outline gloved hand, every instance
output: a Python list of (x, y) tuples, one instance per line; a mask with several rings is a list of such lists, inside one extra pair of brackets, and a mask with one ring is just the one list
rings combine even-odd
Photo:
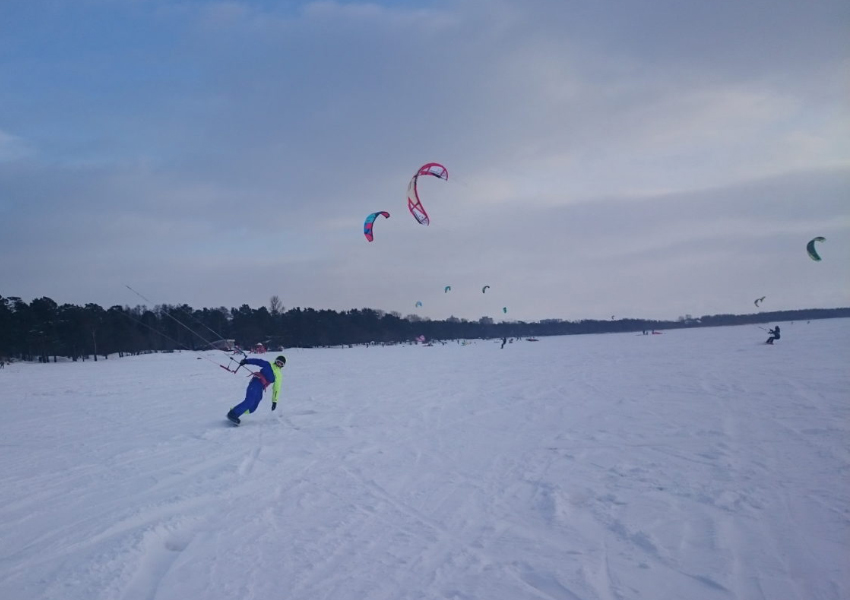
[(271, 409), (273, 412), (276, 408), (277, 404), (277, 402), (272, 402)]
[(246, 363), (247, 359), (245, 359), (243, 358), (239, 363), (240, 366), (244, 366)]

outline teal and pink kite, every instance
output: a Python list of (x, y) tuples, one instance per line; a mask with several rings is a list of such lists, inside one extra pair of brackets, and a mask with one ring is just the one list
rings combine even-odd
[(378, 216), (382, 216), (388, 219), (391, 215), (385, 211), (380, 211), (368, 215), (364, 223), (364, 234), (366, 238), (369, 242), (372, 242), (374, 238), (373, 233), (373, 227), (374, 223)]

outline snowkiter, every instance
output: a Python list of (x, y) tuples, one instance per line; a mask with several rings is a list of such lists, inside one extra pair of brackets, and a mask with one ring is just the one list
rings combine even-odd
[(773, 345), (774, 341), (780, 339), (780, 328), (778, 325), (773, 329), (769, 330), (768, 333), (772, 336), (767, 339), (766, 343), (772, 345)]
[(245, 399), (228, 412), (227, 417), (232, 423), (239, 425), (241, 415), (255, 412), (263, 396), (264, 391), (269, 385), (273, 385), (272, 400), (272, 410), (276, 409), (282, 377), (281, 370), (286, 362), (285, 356), (279, 355), (273, 363), (260, 359), (247, 358), (240, 361), (240, 366), (251, 365), (260, 367), (260, 370), (252, 373), (251, 381), (247, 387)]

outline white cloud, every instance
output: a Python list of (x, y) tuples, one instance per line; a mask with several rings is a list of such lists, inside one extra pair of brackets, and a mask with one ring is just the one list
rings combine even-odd
[(16, 160), (33, 156), (35, 152), (34, 148), (26, 140), (0, 130), (0, 161), (9, 161)]

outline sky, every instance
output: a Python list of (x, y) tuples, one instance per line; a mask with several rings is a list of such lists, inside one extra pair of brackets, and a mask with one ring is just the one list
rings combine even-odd
[[(687, 3), (672, 1), (464, 0), (373, 2), (308, 2), (160, 0), (7, 0), (0, 4), (0, 296), (49, 297), (61, 304), (137, 305), (131, 286), (153, 302), (201, 307), (265, 306), (275, 294), (287, 308), (371, 308), (432, 318), (507, 319), (662, 318), (756, 311), (753, 300), (766, 295), (763, 310), (850, 306), (850, 6), (843, 0)], [(418, 167), (433, 160), (448, 167), (449, 181), (422, 180), (419, 192), (432, 224), (420, 226), (407, 210), (407, 183)], [(378, 220), (372, 244), (362, 235), (365, 215), (384, 210), (392, 217)], [(819, 264), (807, 258), (804, 245), (815, 236), (825, 236)]]

